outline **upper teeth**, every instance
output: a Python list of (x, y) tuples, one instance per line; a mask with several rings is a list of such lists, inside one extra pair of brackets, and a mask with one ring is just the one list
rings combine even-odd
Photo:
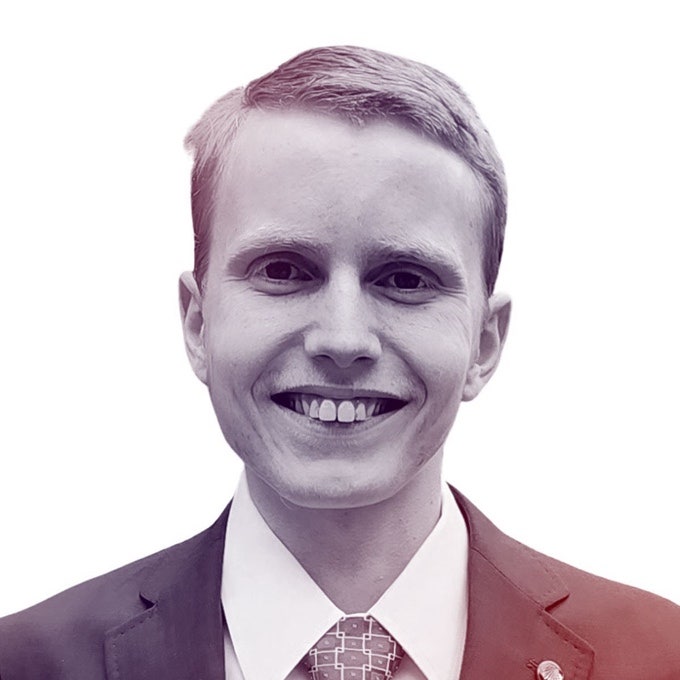
[(351, 423), (357, 421), (363, 421), (374, 415), (379, 400), (374, 398), (346, 399), (342, 400), (302, 394), (298, 394), (291, 397), (291, 405), (297, 413), (307, 415), (311, 418), (327, 422)]

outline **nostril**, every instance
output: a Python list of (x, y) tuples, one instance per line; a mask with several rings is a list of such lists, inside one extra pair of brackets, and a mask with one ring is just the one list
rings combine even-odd
[(372, 332), (356, 333), (349, 334), (346, 330), (332, 331), (324, 331), (320, 329), (316, 329), (309, 332), (305, 340), (305, 350), (310, 357), (321, 362), (330, 361), (341, 368), (347, 368), (356, 363), (364, 364), (376, 361), (380, 357), (382, 350), (381, 345), (376, 335)]
[(331, 362), (339, 368), (348, 368), (355, 365), (366, 365), (374, 362), (377, 357), (350, 352), (334, 352), (330, 353), (317, 353), (311, 358), (320, 363)]

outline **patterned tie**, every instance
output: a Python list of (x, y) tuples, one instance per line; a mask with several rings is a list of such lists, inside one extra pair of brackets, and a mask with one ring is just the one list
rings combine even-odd
[(392, 680), (403, 657), (404, 650), (377, 620), (368, 615), (356, 615), (341, 618), (315, 645), (309, 652), (305, 661), (312, 680)]

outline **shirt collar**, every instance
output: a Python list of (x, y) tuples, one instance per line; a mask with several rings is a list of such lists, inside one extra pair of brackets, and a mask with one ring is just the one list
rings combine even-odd
[[(266, 524), (251, 500), (244, 474), (232, 502), (226, 535), (222, 587), (222, 601), (234, 649), (245, 678), (285, 678), (323, 634), (345, 613), (333, 604)], [(369, 612), (385, 626), (404, 648), (407, 654), (429, 680), (450, 680), (458, 677), (462, 658), (467, 622), (467, 529), (449, 489), (443, 493), (442, 514), (436, 525), (407, 566)]]
[(428, 680), (451, 680), (460, 676), (467, 624), (468, 598), (467, 578), (468, 550), (467, 526), (450, 491), (446, 486), (442, 493), (442, 509), (439, 521), (402, 572), (377, 602), (371, 607), (370, 612), (399, 642)]

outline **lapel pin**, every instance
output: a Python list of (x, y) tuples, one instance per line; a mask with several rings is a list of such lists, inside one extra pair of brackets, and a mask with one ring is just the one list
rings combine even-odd
[(564, 676), (561, 667), (555, 662), (551, 660), (544, 660), (537, 666), (536, 673), (537, 680), (564, 680)]

